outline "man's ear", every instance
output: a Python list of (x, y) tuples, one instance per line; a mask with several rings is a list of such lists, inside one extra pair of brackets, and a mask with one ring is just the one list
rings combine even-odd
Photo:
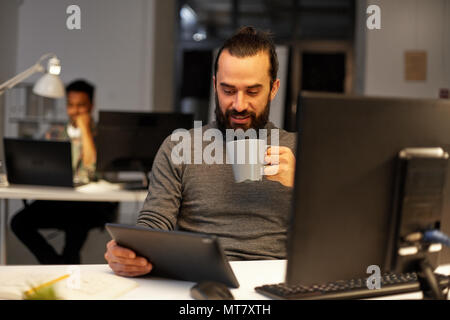
[(272, 87), (270, 94), (270, 101), (272, 101), (275, 97), (278, 91), (280, 84), (280, 80), (278, 79), (276, 79), (273, 84)]
[(213, 83), (214, 91), (217, 92), (216, 83), (216, 78), (217, 77), (213, 76)]

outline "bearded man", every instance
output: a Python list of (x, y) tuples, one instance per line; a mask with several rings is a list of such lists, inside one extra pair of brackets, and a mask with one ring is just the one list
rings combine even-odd
[[(262, 181), (246, 183), (235, 183), (231, 164), (175, 164), (171, 158), (171, 152), (175, 144), (169, 137), (161, 146), (155, 159), (150, 178), (149, 193), (138, 218), (137, 225), (164, 230), (178, 230), (215, 235), (219, 237), (222, 246), (229, 260), (285, 259), (287, 232), (294, 181), (295, 157), (293, 152), (296, 138), (295, 134), (278, 129), (279, 146), (268, 148), (265, 160), (264, 177)], [(223, 132), (228, 129), (266, 129), (270, 140), (270, 134), (276, 127), (269, 121), (270, 103), (275, 97), (280, 86), (280, 81), (277, 77), (278, 62), (274, 44), (267, 33), (260, 32), (250, 27), (244, 27), (224, 43), (216, 58), (213, 78), (216, 104), (216, 121), (202, 128), (203, 130), (217, 129)], [(105, 257), (114, 273), (124, 276), (139, 276), (149, 273), (152, 268), (151, 262), (127, 248), (119, 246), (113, 240), (108, 243)]]

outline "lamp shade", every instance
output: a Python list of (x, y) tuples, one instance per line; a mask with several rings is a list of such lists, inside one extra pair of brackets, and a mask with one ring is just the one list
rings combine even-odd
[(54, 74), (46, 73), (36, 82), (33, 88), (33, 92), (38, 95), (50, 98), (60, 98), (64, 97), (65, 93), (65, 88), (59, 76)]

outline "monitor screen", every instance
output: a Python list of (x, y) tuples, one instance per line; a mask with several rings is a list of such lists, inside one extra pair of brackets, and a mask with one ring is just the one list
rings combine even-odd
[(147, 173), (151, 170), (152, 164), (158, 150), (163, 141), (175, 130), (180, 128), (189, 129), (193, 127), (193, 114), (169, 113), (118, 112), (110, 111), (100, 111), (97, 136), (97, 171), (102, 173), (109, 172), (136, 171)]
[[(293, 212), (288, 239), (288, 261), (286, 282), (290, 284), (297, 283), (311, 284), (347, 279), (367, 277), (367, 268), (371, 265), (378, 265), (383, 273), (386, 269), (386, 257), (391, 254), (388, 249), (391, 234), (395, 172), (397, 155), (403, 148), (424, 147), (440, 147), (448, 152), (450, 148), (450, 100), (440, 100), (360, 97), (326, 94), (303, 93), (299, 100), (298, 121), (299, 132), (297, 149), (295, 193), (293, 204)], [(441, 230), (449, 234), (450, 229), (449, 198), (445, 192), (442, 208)], [(447, 190), (450, 186), (448, 174), (446, 180)]]

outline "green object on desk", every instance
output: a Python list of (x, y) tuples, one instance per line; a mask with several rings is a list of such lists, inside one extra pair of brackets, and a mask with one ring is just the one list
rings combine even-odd
[(54, 288), (54, 284), (69, 277), (71, 275), (67, 274), (66, 274), (62, 276), (50, 281), (40, 285), (36, 287), (33, 287), (25, 292), (24, 292), (23, 296), (24, 300), (61, 300), (59, 299)]
[(26, 300), (60, 300), (57, 295), (55, 290), (53, 286), (49, 286), (34, 290), (30, 293), (28, 292), (30, 291), (24, 292), (23, 299)]

